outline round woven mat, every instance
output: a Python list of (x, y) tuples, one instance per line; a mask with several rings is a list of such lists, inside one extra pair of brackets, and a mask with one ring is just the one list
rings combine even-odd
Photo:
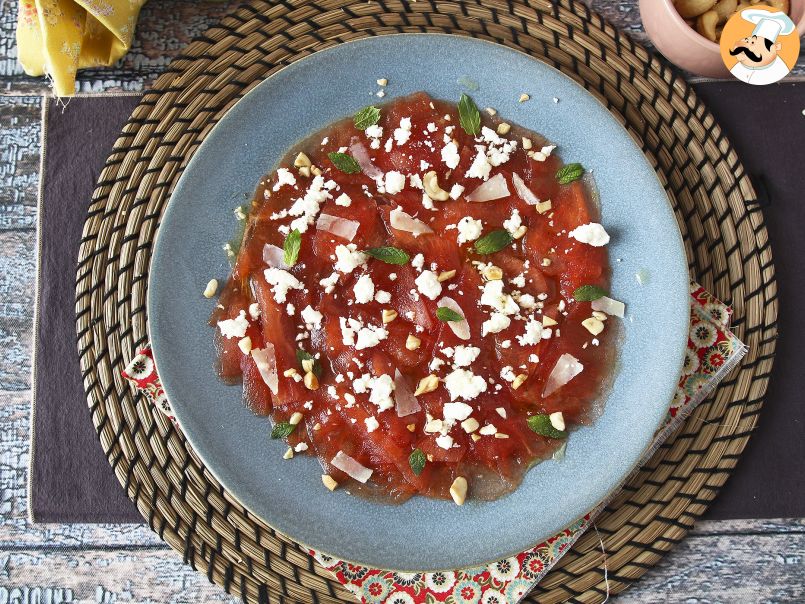
[[(608, 584), (613, 593), (626, 589), (683, 538), (729, 476), (757, 421), (773, 360), (776, 331), (777, 301), (773, 261), (762, 214), (747, 174), (711, 114), (674, 70), (610, 26), (579, 1), (503, 0), (434, 1), (285, 0), (277, 2), (252, 1), (190, 45), (144, 96), (123, 130), (101, 176), (90, 207), (79, 254), (76, 309), (80, 360), (93, 421), (113, 470), (154, 531), (211, 579), (250, 603), (281, 599), (324, 602), (353, 601), (353, 597), (309, 557), (304, 549), (252, 516), (211, 476), (173, 425), (129, 389), (120, 374), (125, 362), (147, 339), (146, 292), (152, 247), (162, 212), (186, 163), (212, 127), (236, 101), (267, 76), (314, 51), (363, 36), (426, 31), (475, 36), (523, 50), (563, 71), (603, 101), (645, 152), (670, 195), (685, 241), (692, 277), (734, 308), (734, 328), (750, 352), (718, 389), (660, 449), (596, 521), (607, 552)], [(528, 597), (535, 602), (556, 602), (574, 598), (584, 603), (604, 600), (603, 558), (595, 531), (584, 536)]]

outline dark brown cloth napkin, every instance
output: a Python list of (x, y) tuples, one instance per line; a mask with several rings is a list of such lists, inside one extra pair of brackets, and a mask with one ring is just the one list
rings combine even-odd
[[(38, 326), (36, 330), (34, 451), (30, 509), (35, 520), (43, 522), (123, 522), (142, 521), (131, 502), (126, 498), (102, 452), (88, 412), (78, 368), (73, 309), (76, 254), (88, 203), (101, 168), (137, 97), (73, 98), (64, 110), (51, 101), (45, 124), (46, 140), (40, 209), (41, 241)], [(805, 475), (799, 466), (805, 455), (805, 441), (802, 437), (805, 413), (798, 390), (799, 377), (805, 370), (805, 354), (795, 346), (805, 340), (805, 322), (795, 315), (797, 297), (805, 294), (805, 239), (800, 232), (805, 222), (803, 159), (805, 155), (805, 83), (754, 87), (734, 81), (695, 85), (738, 150), (745, 167), (766, 194), (762, 195), (779, 280), (781, 333), (774, 373), (758, 428), (736, 470), (707, 515), (711, 518), (750, 518), (805, 517)]]

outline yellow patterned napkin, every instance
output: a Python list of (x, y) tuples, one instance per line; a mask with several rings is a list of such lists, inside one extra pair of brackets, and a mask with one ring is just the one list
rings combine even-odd
[(78, 69), (111, 65), (119, 59), (129, 50), (140, 9), (146, 0), (19, 0), (17, 32), (18, 57), (23, 69), (30, 75), (46, 75), (52, 80), (54, 92), (59, 96), (72, 96), (75, 91), (75, 78)]

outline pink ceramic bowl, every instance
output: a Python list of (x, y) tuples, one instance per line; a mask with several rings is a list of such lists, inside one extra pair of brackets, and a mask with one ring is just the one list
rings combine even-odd
[[(656, 47), (665, 57), (678, 66), (688, 71), (702, 76), (718, 78), (728, 77), (729, 73), (721, 59), (719, 45), (702, 36), (687, 24), (675, 9), (672, 0), (638, 0), (642, 22), (649, 37)], [(805, 0), (791, 0), (790, 15), (801, 37), (805, 33)]]

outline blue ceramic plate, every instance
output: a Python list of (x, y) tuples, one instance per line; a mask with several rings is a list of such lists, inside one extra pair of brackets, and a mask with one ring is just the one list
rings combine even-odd
[[(273, 527), (305, 545), (354, 562), (396, 570), (429, 570), (469, 567), (519, 552), (558, 532), (607, 497), (635, 466), (664, 416), (678, 378), (688, 330), (688, 275), (681, 237), (665, 192), (636, 144), (601, 104), (574, 82), (533, 58), (491, 43), (446, 35), (413, 34), (377, 37), (343, 44), (290, 65), (253, 89), (223, 118), (198, 149), (180, 180), (162, 220), (150, 272), (148, 308), (152, 341), (162, 380), (183, 431), (211, 471), (238, 500)], [(628, 304), (617, 374), (602, 416), (593, 426), (572, 433), (564, 460), (544, 462), (530, 471), (517, 492), (495, 502), (469, 502), (463, 506), (417, 497), (398, 507), (365, 502), (341, 490), (332, 493), (322, 487), (318, 461), (305, 455), (283, 462), (284, 442), (268, 440), (269, 420), (252, 414), (241, 405), (241, 388), (222, 385), (213, 371), (214, 352), (208, 318), (215, 302), (200, 296), (211, 276), (225, 281), (229, 268), (221, 247), (234, 231), (233, 209), (252, 194), (258, 182), (297, 141), (375, 101), (379, 77), (388, 78), (387, 99), (423, 90), (438, 98), (456, 102), (462, 92), (470, 92), (480, 107), (494, 106), (504, 118), (546, 135), (566, 161), (582, 162), (594, 174), (600, 194), (604, 224), (612, 235), (613, 295)], [(532, 101), (517, 103), (522, 92), (530, 93)]]

